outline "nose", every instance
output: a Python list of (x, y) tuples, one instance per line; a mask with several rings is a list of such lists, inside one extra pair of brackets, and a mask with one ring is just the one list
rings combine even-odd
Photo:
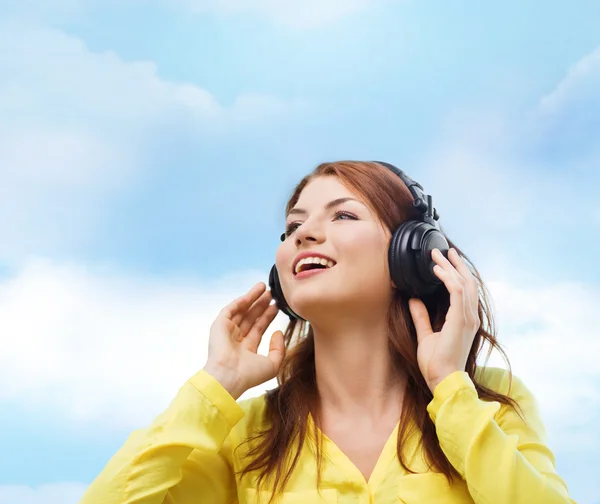
[(296, 231), (296, 246), (300, 246), (304, 243), (308, 242), (313, 243), (318, 243), (323, 242), (325, 238), (324, 233), (320, 226), (316, 226), (314, 223), (310, 223), (306, 220)]

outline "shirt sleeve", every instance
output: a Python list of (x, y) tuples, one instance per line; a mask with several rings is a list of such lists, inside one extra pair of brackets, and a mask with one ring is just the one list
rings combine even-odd
[(441, 448), (451, 463), (466, 481), (470, 493), (476, 504), (576, 504), (569, 496), (566, 484), (556, 473), (554, 456), (545, 443), (545, 428), (541, 419), (537, 402), (532, 394), (519, 379), (513, 376), (510, 396), (519, 403), (526, 422), (509, 406), (481, 400), (467, 372), (455, 372), (448, 376), (435, 388), (433, 400), (427, 405), (428, 412), (435, 425)]
[(195, 504), (199, 502), (207, 504), (220, 504), (236, 502), (237, 494), (233, 470), (232, 445), (229, 434), (244, 415), (243, 409), (215, 378), (204, 371), (200, 371), (186, 382), (168, 408), (151, 423), (147, 428), (134, 432), (87, 489), (79, 504)]

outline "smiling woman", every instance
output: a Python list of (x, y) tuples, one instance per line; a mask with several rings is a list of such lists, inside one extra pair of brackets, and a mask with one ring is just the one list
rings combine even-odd
[[(376, 162), (340, 162), (322, 164), (300, 182), (286, 207), (287, 224), (269, 280), (270, 292), (262, 282), (224, 308), (211, 327), (208, 359), (204, 368), (186, 382), (168, 409), (147, 428), (134, 433), (90, 486), (81, 504), (193, 504), (251, 504), (276, 500), (284, 504), (322, 502), (547, 504), (572, 503), (563, 480), (556, 473), (553, 455), (545, 444), (543, 425), (534, 396), (510, 371), (477, 365), (477, 358), (485, 344), (504, 355), (498, 344), (485, 286), (475, 268), (442, 231), (432, 198), (424, 194), (421, 187), (392, 165)], [(287, 330), (273, 333), (267, 357), (257, 353), (259, 343), (279, 308), (291, 318)], [(238, 401), (243, 392), (276, 376), (279, 386), (260, 397)]]

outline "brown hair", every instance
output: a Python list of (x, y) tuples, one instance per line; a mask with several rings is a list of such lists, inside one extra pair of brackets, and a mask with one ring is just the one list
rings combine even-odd
[[(314, 335), (311, 327), (305, 321), (291, 320), (285, 332), (286, 356), (277, 375), (278, 387), (265, 393), (266, 407), (265, 411), (267, 428), (246, 440), (249, 446), (246, 455), (250, 460), (249, 464), (239, 472), (242, 476), (252, 471), (258, 471), (258, 486), (267, 478), (274, 478), (272, 499), (284, 489), (298, 460), (301, 449), (306, 439), (309, 411), (315, 419), (319, 418), (319, 399), (315, 380)], [(396, 291), (388, 313), (389, 335), (389, 349), (396, 368), (407, 383), (397, 439), (397, 453), (402, 467), (412, 473), (402, 456), (402, 444), (410, 433), (409, 428), (411, 418), (420, 432), (422, 447), (432, 469), (445, 474), (450, 484), (459, 475), (440, 448), (434, 425), (426, 409), (433, 396), (420, 372), (416, 355), (417, 346), (416, 333), (408, 306), (408, 300)], [(323, 176), (335, 176), (352, 191), (361, 195), (386, 227), (391, 231), (404, 221), (419, 218), (419, 214), (412, 204), (413, 200), (409, 190), (395, 174), (377, 163), (344, 161), (321, 164), (310, 174), (303, 178), (294, 190), (286, 206), (286, 215), (296, 204), (304, 187), (315, 178)], [(494, 401), (517, 408), (517, 403), (511, 398), (478, 384), (475, 377), (476, 360), (485, 343), (489, 344), (488, 359), (494, 348), (499, 351), (510, 368), (510, 364), (495, 335), (495, 327), (487, 290), (477, 270), (470, 261), (452, 242), (448, 240), (469, 265), (480, 287), (478, 312), (481, 323), (469, 354), (465, 370), (473, 381), (481, 399)], [(434, 331), (441, 330), (450, 303), (447, 289), (442, 289), (425, 301)], [(322, 445), (317, 444), (317, 487), (321, 479)], [(321, 439), (315, 422), (315, 439)]]

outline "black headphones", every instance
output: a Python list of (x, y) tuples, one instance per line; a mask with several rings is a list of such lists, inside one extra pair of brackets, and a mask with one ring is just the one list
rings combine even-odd
[[(388, 259), (390, 275), (398, 291), (409, 297), (425, 297), (434, 293), (442, 286), (442, 282), (433, 271), (435, 263), (431, 256), (432, 249), (438, 248), (447, 258), (449, 245), (438, 224), (439, 215), (433, 205), (431, 196), (424, 194), (422, 186), (413, 180), (395, 166), (385, 162), (374, 161), (391, 171), (399, 177), (409, 189), (414, 200), (413, 204), (421, 214), (421, 219), (405, 221), (393, 232), (388, 251)], [(283, 294), (276, 265), (272, 266), (269, 276), (269, 285), (272, 296), (280, 310), (293, 319), (305, 320), (290, 308)], [(281, 237), (281, 241), (285, 241), (285, 232)]]

